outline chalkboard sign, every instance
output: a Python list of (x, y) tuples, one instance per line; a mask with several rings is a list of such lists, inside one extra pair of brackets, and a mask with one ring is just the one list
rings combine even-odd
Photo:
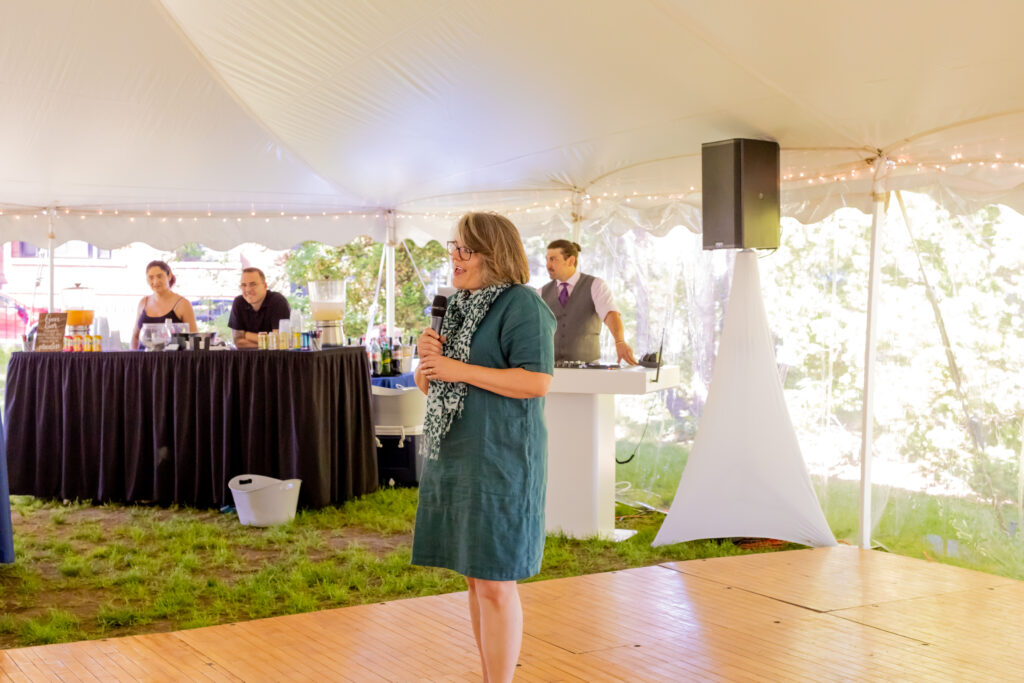
[(65, 327), (67, 316), (66, 312), (46, 313), (40, 315), (37, 331), (34, 350), (50, 352), (55, 351), (59, 352), (64, 350)]

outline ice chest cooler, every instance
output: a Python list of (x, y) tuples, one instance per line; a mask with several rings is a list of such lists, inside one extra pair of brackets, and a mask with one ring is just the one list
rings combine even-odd
[(426, 409), (426, 397), (417, 387), (389, 388), (373, 386), (372, 391), (375, 436), (377, 444), (378, 478), (381, 486), (395, 485), (414, 486), (418, 484), (424, 456), (423, 422)]

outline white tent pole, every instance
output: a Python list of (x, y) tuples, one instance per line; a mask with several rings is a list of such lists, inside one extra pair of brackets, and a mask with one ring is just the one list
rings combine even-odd
[(385, 244), (386, 266), (386, 327), (388, 335), (395, 336), (395, 307), (395, 250), (396, 238), (395, 215), (390, 209), (387, 213), (387, 239)]
[(55, 309), (55, 266), (54, 247), (55, 243), (54, 220), (56, 212), (54, 207), (48, 207), (46, 212), (48, 220), (48, 240), (47, 244), (48, 260), (49, 292), (48, 311), (52, 313)]
[(875, 161), (872, 197), (874, 207), (872, 219), (866, 331), (862, 417), (861, 475), (860, 502), (859, 546), (864, 549), (871, 548), (872, 511), (871, 488), (872, 484), (871, 471), (873, 427), (873, 408), (874, 370), (876, 350), (877, 316), (881, 252), (881, 236), (884, 226), (887, 189), (886, 178), (889, 166), (887, 158), (880, 154)]
[(368, 344), (371, 337), (371, 333), (373, 326), (376, 321), (376, 316), (379, 309), (378, 303), (379, 299), (379, 292), (384, 270), (386, 258), (386, 249), (382, 253), (378, 269), (378, 273), (375, 284), (373, 301), (370, 307), (367, 320), (367, 325), (365, 337)]

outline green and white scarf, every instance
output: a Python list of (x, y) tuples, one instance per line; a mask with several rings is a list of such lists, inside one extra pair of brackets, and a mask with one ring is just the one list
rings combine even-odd
[[(450, 297), (441, 328), (441, 335), (447, 338), (442, 355), (468, 363), (472, 338), (494, 301), (511, 285), (506, 283), (486, 287), (471, 293), (467, 290), (460, 290)], [(454, 420), (461, 416), (468, 387), (464, 382), (431, 381), (429, 387), (424, 427), (427, 437), (428, 459), (437, 459), (441, 439), (448, 433)]]

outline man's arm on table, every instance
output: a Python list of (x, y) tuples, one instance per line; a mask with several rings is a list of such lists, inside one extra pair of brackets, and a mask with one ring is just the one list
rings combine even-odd
[(614, 308), (614, 303), (611, 291), (606, 282), (600, 278), (595, 278), (591, 290), (591, 296), (599, 316), (605, 310), (603, 322), (611, 333), (615, 341), (617, 360), (621, 361), (625, 360), (629, 365), (636, 365), (632, 349), (625, 340), (625, 331), (620, 315)]
[(617, 357), (619, 361), (625, 360), (628, 364), (633, 365), (637, 364), (634, 357), (632, 349), (625, 340), (625, 331), (620, 314), (616, 311), (611, 311), (605, 316), (604, 323), (612, 334), (615, 340)]
[(241, 330), (232, 329), (233, 339), (236, 348), (243, 349), (253, 349), (258, 348), (258, 334)]

